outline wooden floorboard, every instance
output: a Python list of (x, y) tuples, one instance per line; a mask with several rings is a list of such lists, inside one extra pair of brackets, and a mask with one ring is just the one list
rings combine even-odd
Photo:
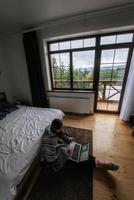
[(95, 156), (100, 159), (107, 160), (117, 163), (120, 167), (119, 171), (115, 172), (109, 172), (107, 173), (96, 170), (94, 172), (94, 177), (93, 192), (94, 200), (134, 200), (134, 138), (131, 133), (132, 129), (125, 123), (119, 119), (118, 115), (111, 115), (97, 113), (93, 115), (73, 115), (67, 114), (64, 119), (64, 125), (82, 128), (88, 128), (93, 130), (93, 151)]

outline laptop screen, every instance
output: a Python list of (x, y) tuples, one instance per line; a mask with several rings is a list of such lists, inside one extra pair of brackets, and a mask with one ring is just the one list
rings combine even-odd
[(81, 146), (79, 144), (75, 144), (74, 151), (73, 149), (72, 159), (78, 161), (79, 159), (79, 155)]

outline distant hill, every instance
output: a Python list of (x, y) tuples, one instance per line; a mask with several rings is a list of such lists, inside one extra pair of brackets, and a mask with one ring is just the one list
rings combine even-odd
[[(80, 67), (82, 68), (77, 68), (78, 71), (85, 72), (85, 71), (88, 72), (92, 71), (92, 68), (88, 67), (89, 68)], [(125, 65), (118, 65), (114, 66), (114, 69), (120, 69), (118, 70), (123, 69), (124, 69)], [(111, 70), (111, 67), (107, 66), (103, 66), (105, 67), (101, 67), (101, 69), (102, 71), (107, 70)]]

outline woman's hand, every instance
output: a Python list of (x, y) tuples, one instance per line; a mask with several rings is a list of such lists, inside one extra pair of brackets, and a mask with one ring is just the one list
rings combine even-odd
[(70, 154), (71, 153), (73, 149), (68, 146), (66, 149), (68, 154)]

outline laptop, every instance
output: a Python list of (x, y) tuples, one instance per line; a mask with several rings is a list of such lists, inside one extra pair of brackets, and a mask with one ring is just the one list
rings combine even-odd
[(89, 152), (90, 154), (89, 149), (90, 149), (89, 146), (90, 144), (89, 143), (85, 144), (80, 144), (75, 142), (71, 142), (69, 146), (72, 150), (70, 154), (69, 159), (74, 161), (76, 162), (80, 162), (88, 160), (89, 156)]

